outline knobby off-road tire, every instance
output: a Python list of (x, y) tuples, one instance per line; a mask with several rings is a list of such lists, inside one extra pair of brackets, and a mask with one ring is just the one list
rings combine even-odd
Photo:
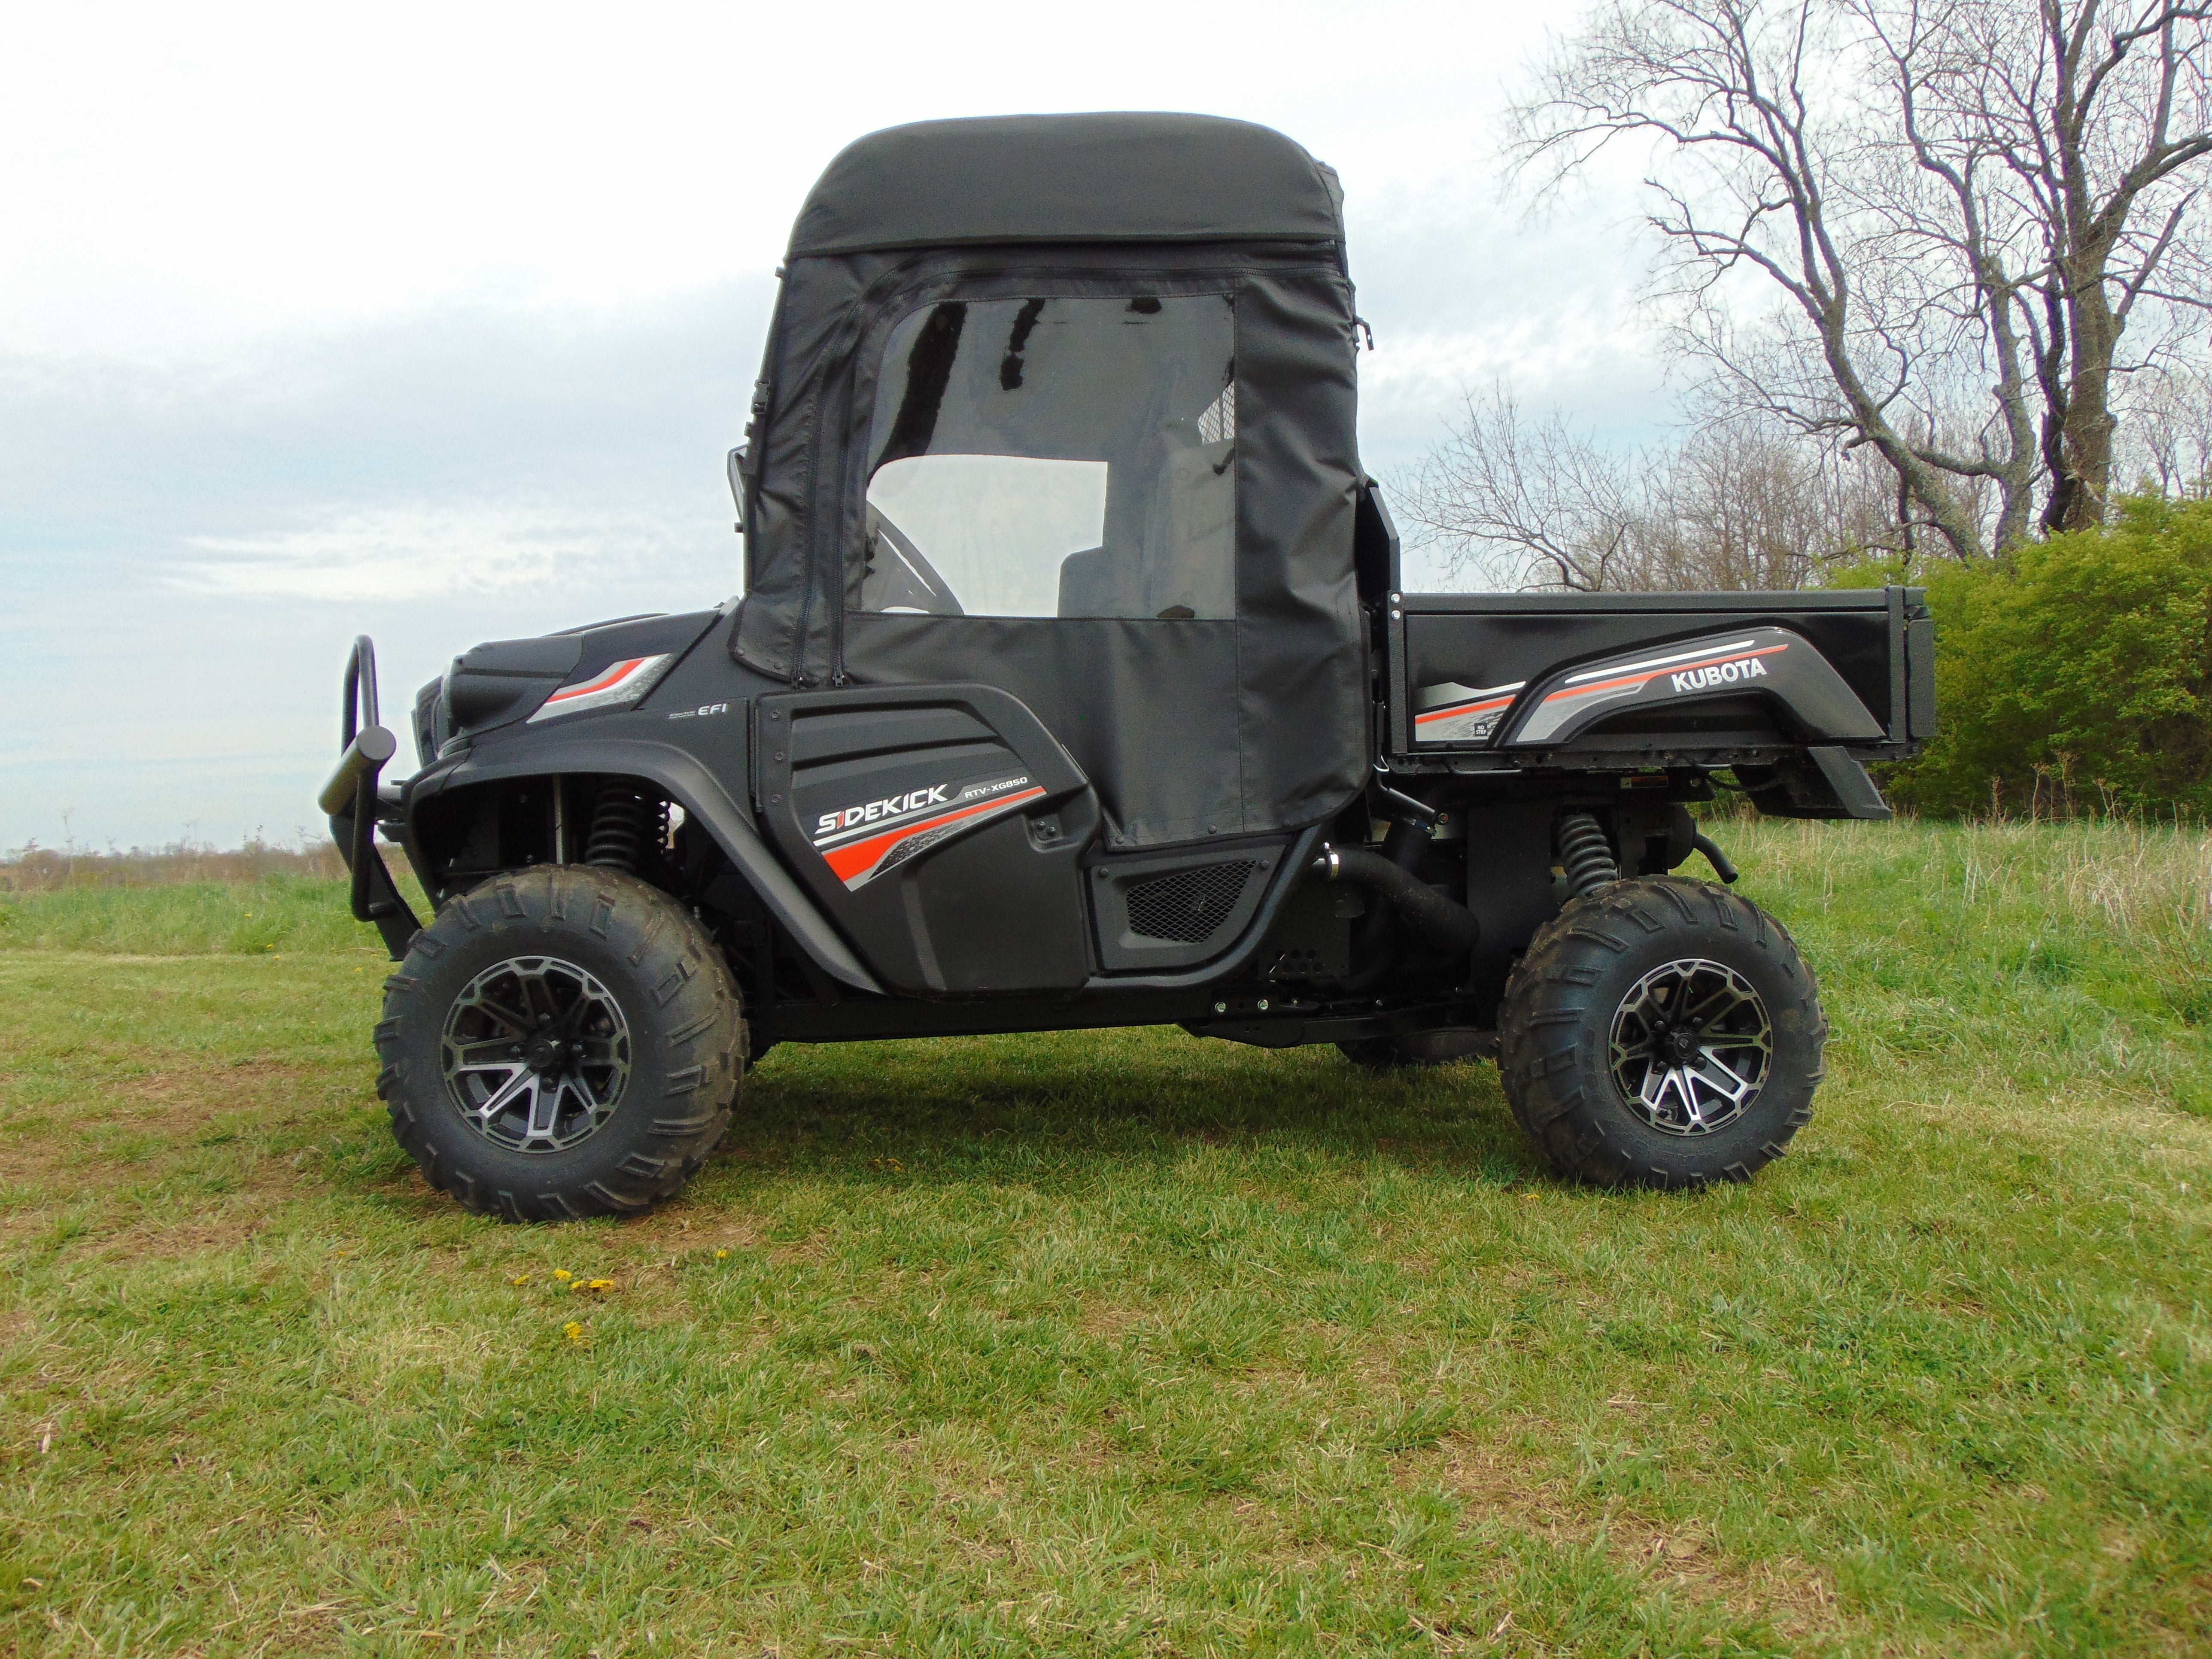
[(1781, 923), (1720, 886), (1671, 877), (1623, 880), (1574, 902), (1538, 931), (1508, 983), (1500, 1018), (1502, 1082), (1516, 1117), (1560, 1175), (1610, 1186), (1637, 1183), (1662, 1188), (1751, 1179), (1809, 1119), (1827, 1033), (1813, 976)]
[(682, 1186), (726, 1132), (741, 1082), (746, 1037), (737, 992), (720, 955), (691, 914), (646, 882), (606, 869), (572, 865), (495, 878), (443, 906), (389, 979), (374, 1042), (383, 1066), (378, 1081), (398, 1140), (431, 1182), (473, 1210), (521, 1222), (641, 1211)]

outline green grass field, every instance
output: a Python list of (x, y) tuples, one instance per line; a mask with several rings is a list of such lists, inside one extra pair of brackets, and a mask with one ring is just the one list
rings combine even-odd
[(1836, 1035), (1815, 1122), (1755, 1185), (1679, 1198), (1568, 1189), (1542, 1173), (1485, 1066), (1377, 1080), (1325, 1051), (1270, 1054), (1152, 1031), (776, 1050), (754, 1076), (731, 1138), (684, 1197), (643, 1220), (520, 1229), (477, 1219), (426, 1188), (397, 1152), (373, 1093), (368, 1032), (386, 963), (320, 881), (0, 896), (0, 1651), (28, 1654), (2182, 1654), (2212, 1650), (2212, 842), (2171, 830), (1727, 824), (1748, 892), (1786, 920), (1820, 975)]

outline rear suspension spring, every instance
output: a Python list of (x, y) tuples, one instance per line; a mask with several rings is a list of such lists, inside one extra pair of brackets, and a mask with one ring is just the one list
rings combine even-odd
[(604, 786), (597, 801), (584, 862), (587, 866), (608, 867), (635, 874), (646, 835), (647, 804), (643, 795), (633, 786), (617, 781)]
[(1584, 896), (1620, 879), (1620, 873), (1606, 834), (1591, 813), (1574, 811), (1561, 817), (1557, 833), (1558, 848), (1569, 887), (1576, 896)]

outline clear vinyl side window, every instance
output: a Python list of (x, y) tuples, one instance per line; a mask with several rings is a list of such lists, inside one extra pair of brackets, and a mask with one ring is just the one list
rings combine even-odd
[(1005, 617), (1227, 618), (1235, 615), (1235, 337), (1233, 306), (1227, 295), (947, 301), (902, 319), (889, 340), (871, 428), (866, 552), (855, 604), (861, 611)]

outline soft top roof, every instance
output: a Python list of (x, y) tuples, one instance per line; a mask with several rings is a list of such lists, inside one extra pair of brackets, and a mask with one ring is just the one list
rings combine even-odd
[(1187, 240), (1341, 241), (1340, 194), (1334, 173), (1286, 137), (1255, 124), (1192, 114), (1109, 112), (948, 119), (890, 127), (854, 142), (836, 157), (810, 193), (795, 224), (789, 252), (793, 257), (954, 244)]

